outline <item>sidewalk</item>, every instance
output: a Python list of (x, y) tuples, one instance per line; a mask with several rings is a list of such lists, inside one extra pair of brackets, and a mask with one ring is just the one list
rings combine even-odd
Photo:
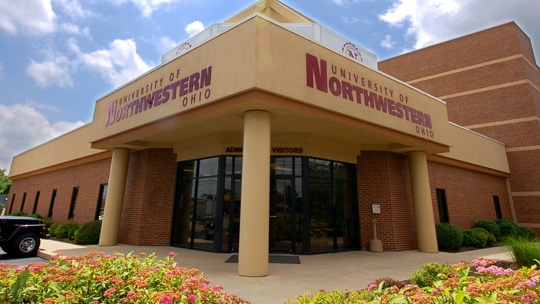
[(155, 253), (158, 258), (162, 260), (170, 252), (176, 252), (175, 261), (182, 267), (199, 269), (208, 279), (212, 285), (223, 285), (225, 291), (239, 296), (256, 304), (284, 303), (289, 299), (294, 300), (295, 296), (309, 292), (314, 293), (320, 290), (352, 290), (365, 288), (370, 283), (379, 278), (388, 277), (399, 280), (407, 280), (413, 271), (421, 268), (423, 264), (430, 262), (440, 262), (452, 264), (462, 261), (471, 261), (479, 257), (487, 257), (497, 260), (510, 260), (511, 256), (505, 247), (497, 247), (459, 253), (452, 253), (442, 252), (435, 254), (422, 253), (415, 251), (385, 252), (377, 253), (366, 251), (355, 251), (338, 253), (300, 256), (300, 264), (287, 264), (269, 263), (269, 275), (265, 277), (245, 277), (237, 275), (237, 263), (225, 263), (233, 254), (212, 253), (166, 246), (160, 247), (151, 247), (135, 246), (120, 244), (116, 246), (100, 246), (96, 245), (82, 246), (51, 240), (42, 240), (39, 256), (46, 259), (55, 254), (61, 254), (67, 256), (80, 256), (94, 250), (108, 254), (121, 253)]

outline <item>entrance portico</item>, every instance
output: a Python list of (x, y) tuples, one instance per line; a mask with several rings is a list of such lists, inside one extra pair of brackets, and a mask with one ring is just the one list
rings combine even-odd
[[(298, 181), (307, 178), (311, 163), (324, 162), (324, 168), (330, 168), (326, 192), (332, 197), (319, 203), (332, 209), (322, 213), (316, 224), (309, 218), (298, 219), (296, 223), (304, 226), (294, 236), (302, 239), (304, 248), (317, 233), (308, 229), (314, 224), (329, 237), (320, 240), (322, 246), (343, 249), (351, 240), (366, 242), (358, 238), (359, 223), (353, 220), (354, 209), (338, 209), (344, 201), (354, 201), (354, 195), (345, 195), (337, 201), (339, 174), (353, 170), (339, 170), (343, 164), (354, 166), (363, 151), (381, 151), (409, 156), (419, 247), (421, 251), (436, 252), (436, 239), (425, 156), (429, 154), (447, 152), (449, 148), (444, 135), (448, 126), (445, 104), (409, 86), (366, 66), (360, 61), (342, 55), (296, 33), (263, 15), (255, 14), (187, 53), (179, 55), (161, 66), (97, 101), (94, 119), (92, 148), (108, 150), (127, 149), (133, 151), (158, 148), (173, 149), (178, 163), (193, 162), (177, 168), (187, 173), (177, 172), (177, 181), (167, 181), (177, 186), (178, 210), (173, 213), (171, 242), (193, 246), (196, 235), (204, 233), (207, 243), (204, 247), (218, 252), (227, 246), (223, 242), (234, 242), (234, 237), (239, 236), (239, 257), (238, 274), (245, 276), (264, 276), (268, 274), (270, 214), (271, 157), (282, 156), (298, 157), (298, 163), (303, 165)], [(241, 157), (241, 186), (237, 185), (236, 201), (226, 200), (230, 188), (222, 184), (222, 171), (215, 169), (209, 176), (200, 170), (206, 158), (218, 167), (228, 156)], [(119, 226), (110, 223), (119, 204), (106, 204), (103, 235), (118, 235)], [(215, 216), (222, 216), (227, 202), (227, 211), (234, 217), (236, 206), (240, 208), (239, 231), (235, 230), (235, 217), (225, 227), (223, 217), (216, 228)], [(112, 178), (122, 170), (113, 164), (109, 188), (119, 184)], [(211, 183), (212, 188), (204, 193), (196, 187), (204, 180)], [(117, 241), (104, 236), (101, 245), (109, 245)], [(180, 191), (178, 187), (181, 178), (187, 180)], [(306, 208), (300, 215), (310, 217), (310, 210)], [(348, 190), (356, 185), (346, 178)], [(324, 222), (326, 215), (331, 215), (332, 223)], [(230, 181), (239, 177), (231, 173)]]

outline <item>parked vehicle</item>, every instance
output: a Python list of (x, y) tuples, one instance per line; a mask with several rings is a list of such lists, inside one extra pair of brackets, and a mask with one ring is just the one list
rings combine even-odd
[(0, 216), (0, 246), (3, 251), (14, 256), (25, 257), (35, 256), (40, 246), (42, 238), (48, 238), (48, 229), (41, 219), (32, 217), (12, 216)]

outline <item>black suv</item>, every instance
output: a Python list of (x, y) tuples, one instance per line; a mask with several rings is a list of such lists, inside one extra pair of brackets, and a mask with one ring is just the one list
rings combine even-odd
[(11, 255), (22, 257), (36, 256), (41, 242), (41, 238), (48, 238), (48, 230), (41, 219), (32, 217), (10, 216), (0, 216), (0, 246), (2, 250)]

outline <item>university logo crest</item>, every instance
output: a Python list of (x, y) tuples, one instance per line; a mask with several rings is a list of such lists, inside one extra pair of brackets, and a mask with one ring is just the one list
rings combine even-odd
[(191, 44), (187, 42), (183, 42), (178, 48), (175, 54), (176, 55), (182, 54), (190, 49), (191, 49)]
[(363, 62), (363, 60), (360, 52), (358, 48), (354, 44), (350, 42), (346, 42), (343, 46), (342, 49), (342, 53), (347, 56), (353, 59), (358, 61)]

